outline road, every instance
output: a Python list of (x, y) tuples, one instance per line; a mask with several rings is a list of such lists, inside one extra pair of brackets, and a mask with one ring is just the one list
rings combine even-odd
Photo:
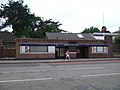
[(75, 62), (77, 63), (71, 62), (64, 62), (62, 63), (35, 63), (17, 64), (0, 64), (0, 90), (120, 90), (120, 62), (97, 62), (91, 62), (87, 63)]

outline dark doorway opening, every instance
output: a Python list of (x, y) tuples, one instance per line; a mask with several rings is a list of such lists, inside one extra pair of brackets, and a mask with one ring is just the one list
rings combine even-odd
[(88, 58), (88, 55), (89, 51), (88, 46), (81, 46), (77, 48), (77, 58)]

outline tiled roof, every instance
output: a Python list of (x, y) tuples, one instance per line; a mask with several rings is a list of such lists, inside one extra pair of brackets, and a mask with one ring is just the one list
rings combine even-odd
[(94, 38), (93, 34), (87, 33), (51, 33), (47, 32), (46, 35), (47, 39), (57, 39), (61, 40), (59, 39), (68, 40), (82, 40), (80, 39), (89, 40), (96, 40), (96, 38)]
[(94, 34), (86, 33), (81, 33), (84, 38), (84, 40), (96, 40), (93, 35)]
[(61, 40), (59, 39), (64, 40), (80, 40), (80, 39), (76, 33), (48, 33), (47, 31), (46, 35), (47, 39), (58, 39)]
[(14, 41), (16, 38), (14, 35), (9, 32), (0, 32), (0, 39), (4, 41)]

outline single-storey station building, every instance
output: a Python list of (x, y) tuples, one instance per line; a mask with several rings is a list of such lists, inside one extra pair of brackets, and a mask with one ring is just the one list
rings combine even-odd
[(65, 53), (68, 49), (70, 52), (70, 57), (73, 58), (105, 58), (112, 57), (113, 55), (112, 49), (113, 49), (112, 41), (112, 37), (110, 35), (106, 35), (104, 36), (104, 40), (99, 40), (94, 38), (92, 34), (85, 34), (67, 33), (46, 33), (46, 37), (45, 39), (41, 39), (25, 38), (17, 38), (16, 41), (16, 59), (52, 59), (61, 58), (65, 58)]

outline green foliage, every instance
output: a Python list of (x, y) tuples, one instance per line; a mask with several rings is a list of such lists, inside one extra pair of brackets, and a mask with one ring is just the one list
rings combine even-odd
[(91, 33), (100, 32), (100, 30), (99, 29), (94, 27), (89, 27), (91, 28), (84, 28), (86, 29), (82, 32), (80, 33)]
[(42, 17), (37, 17), (33, 14), (31, 14), (30, 10), (27, 5), (23, 5), (23, 0), (14, 1), (12, 0), (8, 0), (8, 4), (1, 4), (0, 13), (0, 18), (4, 18), (5, 20), (5, 21), (0, 27), (0, 29), (10, 25), (12, 25), (12, 29), (13, 29), (12, 33), (17, 37), (23, 37), (38, 38), (44, 38), (45, 36), (45, 32), (60, 32), (65, 31), (58, 28), (60, 27), (58, 26), (63, 25), (58, 22), (51, 21), (53, 20), (51, 19), (44, 21), (44, 20), (40, 18)]
[(116, 44), (119, 44), (120, 46), (120, 32), (116, 37), (115, 35), (115, 39), (114, 39)]
[[(40, 34), (37, 35), (40, 35), (36, 37), (42, 38), (46, 37), (45, 36), (45, 33), (48, 32), (60, 32), (65, 31), (58, 28), (60, 25), (63, 25), (58, 22), (55, 22), (51, 20), (53, 19), (48, 19), (50, 20), (47, 20), (39, 22), (38, 27), (39, 28), (35, 31)], [(41, 36), (42, 36), (43, 37), (41, 37)]]
[(17, 1), (9, 0), (9, 2), (6, 6), (6, 4), (1, 4), (1, 8), (2, 8), (0, 11), (0, 17), (5, 19), (5, 23), (2, 24), (2, 28), (3, 28), (9, 25), (12, 25), (12, 29), (13, 29), (12, 33), (16, 35), (17, 37), (21, 37), (24, 33), (27, 28), (28, 30), (29, 25), (31, 22), (29, 20), (30, 18), (34, 16), (35, 15), (30, 14), (30, 11), (28, 7), (26, 6), (28, 5), (23, 6), (23, 1), (21, 0)]

